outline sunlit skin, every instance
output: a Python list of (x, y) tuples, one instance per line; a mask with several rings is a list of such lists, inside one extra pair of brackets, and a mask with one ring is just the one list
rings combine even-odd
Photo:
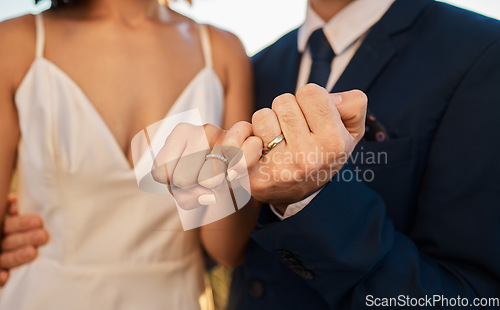
[[(66, 72), (83, 90), (109, 128), (127, 159), (132, 162), (130, 143), (133, 136), (143, 128), (163, 118), (186, 86), (204, 66), (204, 61), (199, 38), (199, 29), (195, 22), (170, 10), (168, 21), (160, 21), (157, 14), (151, 12), (151, 0), (88, 0), (77, 6), (44, 12), (46, 43), (44, 57)], [(0, 127), (0, 137), (2, 144), (0, 151), (0, 214), (5, 215), (20, 133), (14, 99), (16, 91), (35, 57), (35, 25), (33, 16), (23, 16), (0, 24)], [(238, 121), (250, 119), (253, 108), (253, 92), (250, 62), (239, 40), (234, 35), (209, 26), (213, 52), (214, 70), (219, 77), (225, 90), (225, 106), (223, 128), (229, 128)], [(253, 230), (257, 211), (250, 207), (227, 218), (200, 229), (201, 243), (214, 259), (226, 265), (235, 265), (241, 262), (243, 249), (248, 239), (248, 232)], [(48, 241), (48, 233), (41, 230), (42, 222), (38, 216), (23, 216), (10, 218), (5, 225), (10, 236), (2, 244), (3, 250), (0, 256), (0, 268), (6, 270), (36, 258), (36, 246)], [(8, 273), (3, 270), (0, 274), (0, 284), (7, 280)], [(36, 232), (42, 235), (34, 242)]]

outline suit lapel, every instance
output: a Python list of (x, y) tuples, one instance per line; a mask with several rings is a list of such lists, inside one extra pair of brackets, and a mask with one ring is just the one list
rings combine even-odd
[(337, 92), (346, 91), (352, 89), (359, 89), (366, 92), (375, 80), (379, 74), (395, 55), (397, 51), (392, 37), (396, 32), (401, 32), (410, 26), (422, 11), (432, 0), (397, 0), (380, 21), (372, 27), (364, 41), (334, 87), (332, 92)]
[(334, 87), (332, 92), (340, 92), (355, 89), (359, 89), (366, 92), (379, 73), (392, 58), (396, 54), (396, 50), (392, 41), (388, 34), (382, 29), (376, 29), (374, 28), (367, 37), (347, 67)]
[(284, 58), (282, 62), (283, 66), (280, 73), (280, 77), (282, 78), (280, 90), (279, 94), (288, 93), (295, 94), (302, 54), (298, 52), (298, 28), (291, 33), (289, 37), (289, 42), (287, 42), (288, 49), (284, 55)]
[(296, 84), (301, 60), (301, 55), (298, 51), (297, 44), (298, 28), (287, 34), (271, 46), (257, 54), (253, 58), (253, 63), (255, 76), (256, 94), (256, 109), (266, 108), (271, 107), (271, 104), (276, 97), (285, 93), (295, 93)]

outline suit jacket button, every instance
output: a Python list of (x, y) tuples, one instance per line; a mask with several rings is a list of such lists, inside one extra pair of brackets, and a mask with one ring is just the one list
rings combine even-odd
[(290, 258), (293, 258), (293, 256), (289, 251), (285, 250), (276, 250), (275, 253), (284, 260), (286, 260)]
[(304, 274), (305, 270), (303, 266), (296, 264), (292, 264), (294, 265), (290, 265), (290, 267), (294, 273), (295, 273), (302, 276)]
[(293, 272), (306, 279), (310, 280), (314, 278), (313, 273), (306, 269), (301, 265), (293, 265), (291, 266), (290, 266)]
[(305, 270), (304, 275), (303, 273), (302, 277), (309, 280), (312, 280), (314, 277), (312, 273), (313, 272), (311, 272), (307, 270)]
[(288, 258), (284, 258), (283, 261), (284, 262), (290, 266), (297, 265), (301, 266), (300, 265), (299, 261), (292, 257)]
[(262, 282), (255, 280), (250, 283), (250, 295), (256, 298), (261, 298), (264, 294), (264, 286)]

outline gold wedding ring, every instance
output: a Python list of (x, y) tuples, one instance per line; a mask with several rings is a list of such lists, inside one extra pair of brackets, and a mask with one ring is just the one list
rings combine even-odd
[(284, 138), (283, 134), (280, 134), (280, 135), (271, 141), (264, 150), (263, 155), (265, 155), (278, 145), (278, 144), (284, 140)]

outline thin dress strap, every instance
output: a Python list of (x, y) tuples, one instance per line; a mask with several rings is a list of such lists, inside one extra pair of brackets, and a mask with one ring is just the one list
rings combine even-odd
[(211, 42), (208, 27), (207, 25), (200, 25), (200, 33), (202, 46), (205, 60), (205, 65), (208, 67), (212, 67), (212, 53)]
[(40, 14), (35, 15), (36, 33), (36, 57), (43, 57), (45, 42), (45, 34), (44, 23), (42, 13), (38, 13)]

